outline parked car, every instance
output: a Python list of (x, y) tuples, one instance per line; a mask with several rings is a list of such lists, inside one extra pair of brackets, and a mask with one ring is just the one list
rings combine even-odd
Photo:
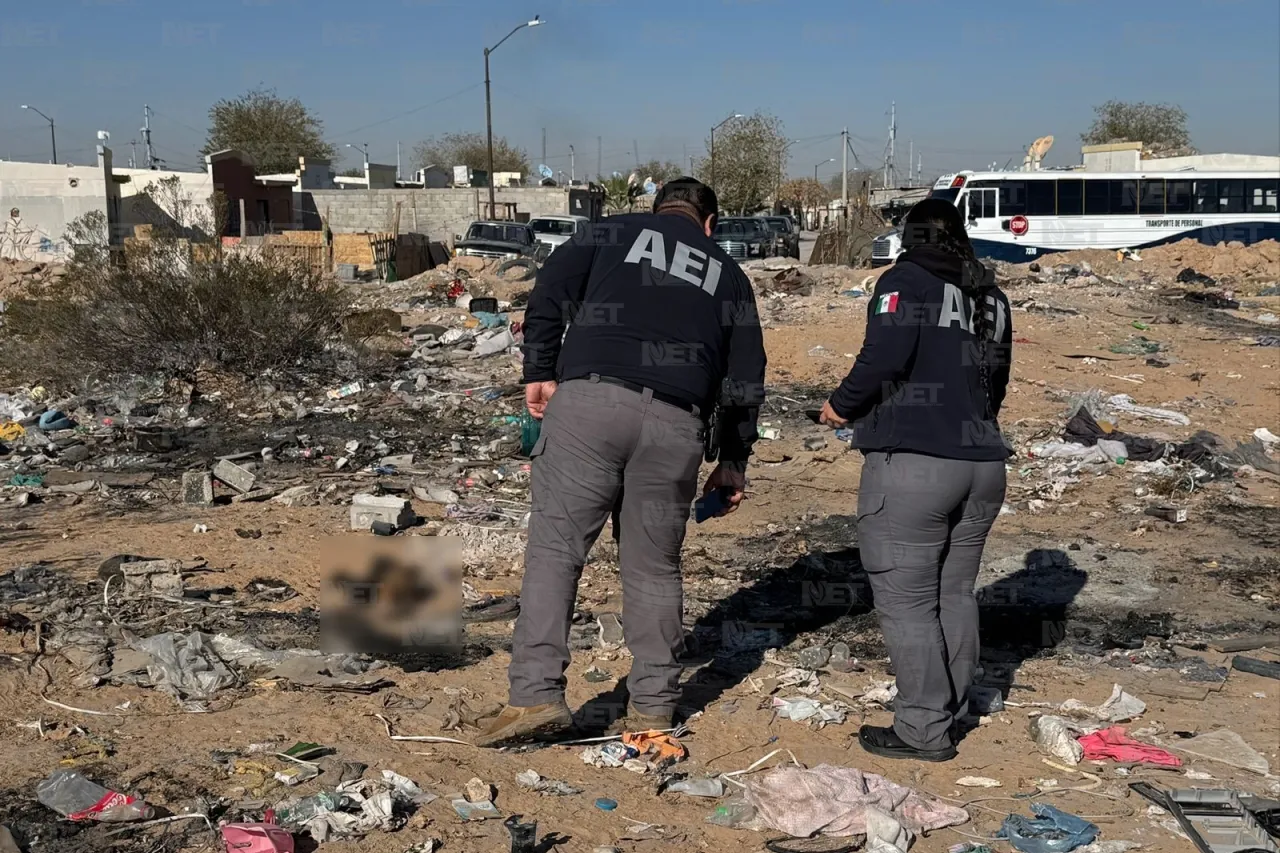
[(762, 218), (768, 227), (774, 239), (773, 251), (774, 255), (800, 259), (800, 245), (799, 232), (790, 218), (783, 216), (768, 216)]
[(773, 237), (767, 225), (762, 219), (755, 217), (730, 217), (719, 220), (713, 232), (713, 238), (728, 255), (736, 260), (765, 257), (769, 256), (773, 242)]
[(549, 249), (553, 250), (573, 237), (573, 235), (590, 226), (590, 221), (587, 217), (575, 215), (547, 215), (532, 219), (529, 223), (535, 234), (537, 241), (546, 245)]
[(476, 221), (470, 225), (464, 238), (455, 243), (455, 255), (508, 260), (524, 258), (541, 262), (549, 253), (549, 249), (537, 240), (535, 233), (529, 224), (509, 221)]

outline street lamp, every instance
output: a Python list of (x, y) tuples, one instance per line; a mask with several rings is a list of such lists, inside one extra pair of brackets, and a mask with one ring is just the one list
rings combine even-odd
[(715, 131), (730, 121), (736, 119), (744, 117), (740, 114), (733, 114), (718, 124), (711, 128), (709, 157), (710, 161), (710, 186), (713, 191), (715, 188), (715, 160), (714, 137)]
[(56, 139), (54, 120), (37, 109), (29, 105), (23, 104), (20, 109), (27, 110), (31, 110), (39, 115), (49, 122), (51, 134), (52, 156), (52, 160), (53, 164), (57, 164)]
[(575, 157), (575, 150), (573, 144), (569, 145), (570, 167), (570, 183), (573, 184), (576, 180)]
[(358, 144), (347, 143), (345, 147), (360, 150), (364, 153), (364, 163), (367, 175), (369, 162), (368, 143)]
[(496, 206), (494, 184), (493, 139), (492, 127), (489, 57), (500, 45), (521, 29), (527, 27), (534, 27), (545, 23), (536, 14), (534, 19), (518, 25), (494, 46), (484, 48), (486, 110), (487, 139), (488, 191), (490, 208), (489, 213), (490, 217), (496, 216)]
[(821, 166), (835, 161), (835, 158), (829, 158), (819, 163), (814, 166), (814, 179), (816, 183), (818, 179), (818, 170)]

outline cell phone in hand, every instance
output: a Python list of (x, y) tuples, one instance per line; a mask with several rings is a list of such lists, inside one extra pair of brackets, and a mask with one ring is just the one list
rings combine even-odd
[(700, 524), (709, 519), (717, 516), (726, 508), (730, 490), (725, 488), (720, 488), (706, 495), (695, 503), (695, 522)]
[(821, 424), (821, 410), (806, 410), (804, 413), (806, 417), (816, 424)]

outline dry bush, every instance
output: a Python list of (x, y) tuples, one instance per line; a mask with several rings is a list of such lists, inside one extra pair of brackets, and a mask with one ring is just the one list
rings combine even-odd
[(17, 379), (76, 384), (138, 376), (152, 376), (195, 383), (202, 372), (213, 371), (252, 376), (299, 366), (320, 355), (336, 334), (346, 301), (338, 285), (306, 267), (277, 257), (218, 252), (217, 247), (178, 240), (130, 241), (125, 253), (114, 252), (107, 246), (105, 221), (100, 214), (88, 214), (69, 228), (68, 242), (75, 248), (64, 276), (14, 301), (5, 318), (3, 363)]

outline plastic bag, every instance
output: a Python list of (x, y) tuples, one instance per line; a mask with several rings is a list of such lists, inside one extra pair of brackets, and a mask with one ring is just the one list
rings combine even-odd
[(1096, 825), (1044, 803), (1032, 803), (1030, 807), (1036, 818), (1030, 819), (1018, 814), (1008, 815), (996, 837), (1007, 839), (1014, 848), (1025, 853), (1066, 853), (1094, 841), (1099, 831)]
[(1030, 720), (1030, 732), (1041, 752), (1071, 765), (1079, 763), (1083, 756), (1083, 749), (1073, 736), (1068, 724), (1063, 718), (1051, 715), (1043, 715)]
[(75, 770), (61, 769), (54, 772), (37, 785), (37, 798), (42, 804), (72, 821), (91, 820), (110, 822), (124, 822), (151, 818), (154, 814), (153, 808), (148, 804), (129, 795), (109, 790), (91, 781)]

